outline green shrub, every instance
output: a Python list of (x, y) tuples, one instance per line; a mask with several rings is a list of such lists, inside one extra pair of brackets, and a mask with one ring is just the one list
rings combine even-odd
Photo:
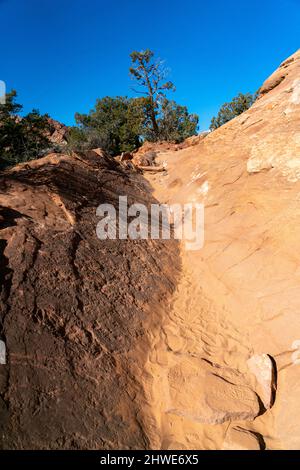
[(0, 168), (2, 169), (15, 164), (37, 158), (42, 155), (42, 151), (52, 146), (46, 134), (50, 131), (49, 115), (40, 115), (38, 110), (34, 110), (22, 118), (17, 114), (23, 109), (21, 105), (15, 102), (17, 94), (13, 89), (6, 97), (6, 103), (0, 105)]
[(256, 99), (256, 95), (252, 95), (251, 93), (242, 94), (244, 93), (240, 93), (235, 97), (233, 98), (231, 102), (226, 103), (222, 105), (218, 113), (217, 117), (213, 117), (211, 121), (210, 129), (214, 130), (236, 117), (245, 111), (250, 108)]

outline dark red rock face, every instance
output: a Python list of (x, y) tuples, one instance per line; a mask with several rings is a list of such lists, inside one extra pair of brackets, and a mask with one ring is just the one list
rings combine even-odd
[(153, 203), (141, 175), (125, 173), (117, 163), (108, 157), (89, 153), (88, 157), (83, 155), (74, 157), (52, 155), (40, 160), (19, 166), (1, 175), (0, 198), (0, 265), (1, 283), (0, 338), (5, 342), (7, 349), (7, 365), (0, 365), (0, 421), (1, 449), (69, 449), (148, 448), (148, 441), (143, 413), (143, 392), (140, 380), (143, 370), (143, 363), (149, 346), (144, 330), (158, 321), (169, 296), (173, 291), (179, 267), (177, 242), (170, 241), (99, 240), (96, 236), (96, 207), (103, 202), (117, 204), (119, 195), (128, 195), (129, 202)]

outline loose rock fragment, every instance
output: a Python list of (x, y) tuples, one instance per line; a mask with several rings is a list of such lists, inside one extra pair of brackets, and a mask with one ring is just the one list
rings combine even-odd
[(266, 409), (270, 409), (274, 402), (276, 389), (276, 372), (271, 357), (267, 354), (263, 354), (261, 355), (253, 355), (247, 362), (248, 366), (250, 370), (255, 376), (257, 381), (260, 386), (261, 390), (260, 397)]

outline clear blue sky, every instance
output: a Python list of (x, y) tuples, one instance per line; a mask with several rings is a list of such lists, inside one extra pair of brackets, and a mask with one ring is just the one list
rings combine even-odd
[(128, 68), (130, 64), (129, 55), (132, 50), (153, 49), (158, 56), (165, 60), (177, 89), (174, 99), (200, 115), (200, 129), (206, 129), (212, 117), (223, 102), (229, 100), (239, 92), (255, 91), (269, 74), (288, 56), (300, 47), (300, 0), (217, 0), (211, 1), (191, 0), (0, 0), (0, 27), (1, 49), (0, 79), (5, 81), (8, 89), (15, 88), (26, 113), (34, 107), (67, 124), (73, 124), (75, 111), (85, 112), (92, 108), (96, 98), (108, 95), (131, 95)]

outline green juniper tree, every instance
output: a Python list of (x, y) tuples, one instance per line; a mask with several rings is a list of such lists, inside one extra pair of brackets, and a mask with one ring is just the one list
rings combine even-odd
[(147, 109), (148, 113), (148, 122), (150, 125), (148, 133), (153, 136), (153, 140), (159, 140), (160, 136), (160, 131), (158, 123), (158, 118), (161, 108), (161, 104), (166, 98), (166, 91), (175, 91), (175, 85), (170, 81), (165, 81), (167, 75), (167, 71), (164, 66), (162, 61), (158, 60), (154, 61), (154, 52), (147, 48), (145, 51), (135, 51), (130, 54), (132, 65), (129, 70), (131, 76), (137, 83), (139, 89), (133, 89), (137, 92), (145, 95), (148, 105)]
[(6, 95), (6, 103), (0, 105), (0, 168), (2, 169), (20, 162), (27, 161), (39, 157), (44, 149), (49, 148), (51, 144), (46, 134), (50, 131), (49, 115), (40, 115), (38, 110), (34, 110), (25, 116), (20, 118), (19, 114), (22, 110), (22, 105), (15, 102), (17, 94), (15, 90), (13, 90)]
[(144, 117), (142, 134), (144, 138), (151, 141), (164, 140), (180, 142), (186, 138), (197, 133), (198, 120), (198, 116), (194, 114), (189, 114), (187, 108), (178, 104), (174, 101), (167, 98), (167, 92), (176, 90), (174, 84), (166, 79), (168, 72), (162, 61), (154, 59), (154, 52), (147, 48), (145, 51), (135, 51), (131, 53), (132, 66), (129, 69), (131, 77), (137, 82), (138, 89), (134, 88), (135, 92), (143, 94), (143, 101), (138, 101), (143, 108)]
[(161, 115), (158, 122), (160, 138), (163, 140), (175, 142), (180, 142), (189, 137), (197, 134), (198, 118), (197, 114), (189, 114), (186, 106), (182, 106), (173, 101), (165, 99), (162, 103), (161, 108)]
[(71, 144), (75, 142), (83, 144), (83, 148), (101, 147), (112, 155), (117, 155), (124, 151), (135, 150), (141, 143), (140, 139), (142, 122), (143, 121), (142, 108), (134, 99), (130, 99), (126, 97), (107, 97), (96, 100), (95, 108), (91, 110), (88, 114), (82, 114), (76, 113), (75, 118), (79, 128), (71, 130), (70, 135)]
[(113, 97), (107, 96), (97, 100), (94, 108), (87, 114), (75, 114), (77, 126), (70, 129), (69, 136), (69, 150), (83, 150), (89, 148), (101, 147), (113, 156), (117, 155), (124, 151), (131, 151), (139, 147), (143, 140), (157, 141), (164, 140), (179, 142), (192, 135), (197, 134), (198, 115), (189, 114), (187, 108), (167, 99), (166, 92), (175, 90), (173, 83), (165, 80), (167, 73), (161, 61), (155, 61), (153, 52), (148, 49), (140, 52), (135, 51), (131, 54), (132, 66), (129, 73), (136, 81), (139, 89), (134, 90), (143, 96), (131, 98), (121, 96)]
[(233, 98), (231, 102), (225, 103), (222, 105), (218, 113), (217, 117), (213, 117), (211, 121), (210, 129), (214, 130), (236, 117), (251, 107), (255, 100), (256, 100), (257, 94), (253, 95), (250, 93), (242, 94), (244, 93), (240, 93), (235, 97)]

